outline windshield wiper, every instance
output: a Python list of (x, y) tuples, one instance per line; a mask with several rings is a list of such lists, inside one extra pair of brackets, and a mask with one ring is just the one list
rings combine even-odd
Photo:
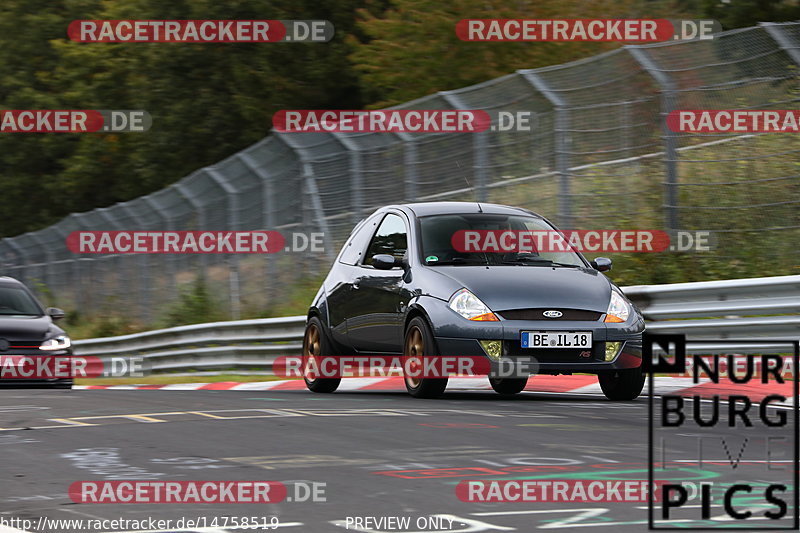
[(577, 268), (582, 267), (579, 265), (556, 262), (551, 260), (539, 257), (521, 256), (513, 260), (509, 261), (503, 261), (503, 264), (509, 264), (524, 265), (529, 264), (535, 266), (555, 266)]
[(460, 257), (456, 257), (451, 259), (435, 261), (426, 261), (426, 266), (449, 265), (464, 265), (468, 264), (475, 265), (486, 265), (485, 261), (477, 260), (469, 260), (465, 258)]

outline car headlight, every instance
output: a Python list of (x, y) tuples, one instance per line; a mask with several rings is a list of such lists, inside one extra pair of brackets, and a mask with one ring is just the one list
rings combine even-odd
[(59, 336), (49, 339), (45, 341), (40, 345), (39, 349), (41, 350), (50, 351), (66, 349), (71, 346), (71, 341), (69, 337), (65, 335), (59, 335)]
[(448, 306), (454, 311), (466, 319), (474, 321), (499, 321), (496, 315), (476, 296), (467, 289), (463, 288), (453, 294), (450, 300)]
[(630, 315), (630, 308), (625, 298), (612, 289), (610, 302), (606, 314), (605, 322), (618, 323), (626, 322)]

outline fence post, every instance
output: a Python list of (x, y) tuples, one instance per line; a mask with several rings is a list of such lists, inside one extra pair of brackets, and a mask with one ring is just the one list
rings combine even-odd
[[(238, 192), (215, 167), (205, 167), (204, 171), (227, 195), (229, 213), (227, 218), (228, 224), (228, 230), (233, 231), (239, 229), (238, 204)], [(241, 316), (241, 301), (239, 271), (240, 262), (238, 254), (234, 253), (226, 258), (229, 266), (230, 308), (232, 319), (237, 321)]]
[(800, 65), (800, 51), (798, 51), (798, 45), (780, 29), (783, 24), (768, 22), (760, 22), (759, 26), (763, 27), (770, 37), (778, 44), (780, 48), (786, 52), (795, 64)]
[[(150, 271), (149, 256), (144, 254), (136, 254), (139, 265), (139, 291), (137, 291), (139, 299), (139, 305), (141, 310), (140, 317), (145, 323), (149, 323), (152, 319), (152, 305), (150, 279), (149, 276)], [(128, 201), (117, 205), (117, 208), (126, 211), (131, 219), (135, 220), (139, 228), (144, 229), (146, 227), (143, 221), (130, 206)], [(82, 257), (79, 261), (84, 259)]]
[[(487, 188), (489, 180), (488, 175), (489, 167), (488, 163), (489, 159), (488, 152), (489, 148), (488, 143), (488, 130), (485, 131), (472, 133), (473, 149), (473, 167), (474, 183), (471, 184), (475, 192), (475, 199), (479, 202), (486, 202), (488, 197)], [(471, 109), (471, 107), (464, 102), (460, 95), (452, 91), (440, 91), (438, 94), (456, 109)]]
[[(294, 153), (302, 168), (302, 177), (305, 188), (305, 194), (307, 194), (313, 211), (317, 226), (323, 234), (323, 241), (325, 248), (325, 253), (328, 260), (333, 261), (335, 254), (333, 247), (332, 238), (316, 183), (312, 164), (312, 160), (308, 153), (307, 149), (299, 145), (293, 140), (291, 135), (274, 132), (273, 135), (289, 147)], [(304, 212), (301, 216), (305, 215), (305, 208)]]
[(418, 162), (418, 145), (413, 136), (405, 132), (395, 132), (395, 134), (403, 143), (404, 196), (406, 201), (411, 202), (415, 202), (418, 197)]
[[(38, 234), (40, 232), (31, 232), (29, 234), (30, 238), (36, 242), (41, 248), (45, 250), (45, 261), (43, 265), (43, 280), (46, 291), (51, 290), (52, 280), (52, 269), (55, 256), (53, 248), (48, 246), (41, 238)], [(35, 292), (39, 292), (35, 287), (31, 287)]]
[[(133, 285), (133, 281), (135, 277), (134, 258), (129, 254), (120, 254), (116, 260), (120, 263), (124, 263), (124, 269), (119, 267), (118, 271), (120, 276), (125, 276), (124, 282), (117, 285), (118, 290), (125, 291), (126, 295), (134, 292)], [(131, 229), (120, 225), (118, 219), (111, 214), (108, 207), (94, 209), (94, 211), (105, 220), (106, 223), (115, 230), (123, 231)], [(83, 226), (80, 220), (80, 215), (75, 215), (76, 220)], [(127, 273), (123, 274), (123, 270)]]
[[(57, 223), (48, 228), (55, 232), (58, 236), (64, 247), (66, 250), (66, 241), (68, 236)], [(57, 303), (59, 307), (64, 307), (63, 299), (58, 296), (54, 287), (51, 287), (51, 292), (53, 293), (54, 299)], [(60, 276), (57, 275), (56, 277), (60, 283), (60, 289), (63, 288), (67, 280)], [(72, 262), (71, 258), (61, 262), (65, 264), (68, 261)], [(66, 290), (59, 290), (60, 294), (66, 292)], [(71, 255), (73, 254), (67, 250), (67, 255)], [(70, 283), (74, 291), (74, 284)], [(52, 285), (56, 284), (55, 280)], [(70, 267), (71, 274), (73, 273)]]
[(317, 225), (323, 233), (327, 260), (333, 261), (334, 257), (333, 244), (331, 240), (331, 236), (320, 198), (319, 192), (317, 188), (312, 166), (310, 162), (306, 161), (301, 157), (303, 168), (303, 175), (308, 194), (310, 199), (314, 215)]
[(666, 228), (673, 236), (676, 231), (680, 229), (679, 211), (677, 162), (678, 158), (677, 145), (677, 134), (668, 128), (666, 119), (669, 113), (677, 108), (677, 100), (675, 83), (669, 75), (658, 67), (645, 50), (638, 46), (631, 45), (625, 47), (633, 57), (649, 74), (657, 83), (661, 89), (661, 121), (664, 143), (664, 158), (666, 175), (664, 203)]
[(19, 273), (17, 276), (20, 281), (24, 282), (27, 276), (25, 266), (27, 263), (27, 258), (20, 246), (15, 243), (13, 238), (4, 238), (3, 241), (7, 246), (13, 250), (17, 257), (17, 261), (19, 265), (18, 269)]
[[(75, 292), (75, 304), (77, 308), (85, 317), (87, 308), (86, 297), (87, 290), (85, 291), (83, 286), (84, 278), (79, 261), (83, 259), (90, 261), (94, 259), (83, 258), (82, 254), (75, 254), (75, 256), (71, 261), (72, 281)], [(76, 213), (72, 213), (66, 219), (73, 219), (78, 229), (75, 231), (91, 230), (84, 225), (82, 219), (82, 214)]]
[[(178, 290), (176, 281), (178, 277), (178, 266), (177, 268), (178, 257), (172, 254), (165, 253), (157, 255), (154, 259), (157, 264), (163, 261), (165, 264), (164, 273), (166, 273), (169, 279), (167, 285), (163, 290), (168, 296), (169, 300), (176, 300), (178, 296)], [(151, 207), (154, 211), (158, 212), (164, 223), (162, 230), (172, 232), (176, 230), (174, 217), (170, 216), (170, 211), (162, 204), (158, 198), (158, 194), (152, 194), (144, 197), (145, 200)], [(157, 191), (161, 193), (168, 190), (168, 188)]]
[[(256, 161), (247, 152), (241, 152), (236, 156), (246, 168), (261, 180), (261, 189), (262, 221), (263, 229), (268, 230), (274, 230), (275, 224), (275, 205), (273, 185), (273, 177), (266, 169), (259, 167)], [(264, 280), (264, 289), (271, 288), (270, 279), (270, 267), (271, 259), (265, 255), (263, 268)]]
[(347, 136), (337, 132), (331, 132), (331, 135), (348, 151), (350, 178), (351, 208), (351, 222), (354, 227), (362, 218), (364, 206), (363, 195), (363, 180), (362, 155), (356, 142)]
[(571, 209), (571, 185), (570, 162), (570, 150), (571, 140), (569, 133), (570, 116), (567, 102), (555, 91), (550, 88), (543, 78), (534, 71), (528, 70), (518, 71), (527, 82), (547, 99), (553, 107), (555, 119), (554, 132), (555, 170), (559, 177), (557, 219), (561, 227), (567, 229), (573, 229), (574, 222)]

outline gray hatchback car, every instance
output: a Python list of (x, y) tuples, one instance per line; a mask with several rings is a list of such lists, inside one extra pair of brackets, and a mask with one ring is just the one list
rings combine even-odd
[[(386, 206), (377, 210), (356, 226), (335, 261), (309, 309), (303, 348), (304, 365), (319, 357), (359, 354), (397, 354), (402, 357), (431, 358), (450, 355), (486, 358), (491, 366), (510, 361), (533, 361), (536, 374), (595, 373), (605, 395), (611, 400), (632, 400), (641, 393), (645, 378), (642, 368), (642, 336), (645, 326), (641, 313), (603, 273), (611, 268), (611, 260), (601, 257), (590, 263), (577, 251), (537, 251), (533, 253), (465, 252), (454, 246), (453, 236), (461, 231), (558, 231), (546, 219), (525, 209), (483, 203), (437, 202)], [(407, 391), (415, 397), (436, 397), (444, 392), (448, 378), (405, 376)], [(525, 388), (529, 375), (499, 376), (490, 374), (490, 384), (500, 394), (515, 394)], [(305, 374), (306, 386), (314, 392), (334, 392), (341, 378)]]

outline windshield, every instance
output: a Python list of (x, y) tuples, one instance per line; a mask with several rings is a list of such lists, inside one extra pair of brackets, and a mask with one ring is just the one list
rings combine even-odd
[[(425, 264), (430, 266), (445, 265), (493, 265), (563, 267), (585, 267), (586, 265), (579, 255), (566, 244), (554, 246), (553, 241), (560, 239), (558, 232), (543, 219), (520, 215), (472, 214), (420, 216), (422, 243), (422, 258)], [(521, 234), (531, 238), (526, 239), (520, 238)]]
[(24, 289), (11, 286), (0, 286), (0, 315), (42, 316), (43, 312), (36, 302)]

